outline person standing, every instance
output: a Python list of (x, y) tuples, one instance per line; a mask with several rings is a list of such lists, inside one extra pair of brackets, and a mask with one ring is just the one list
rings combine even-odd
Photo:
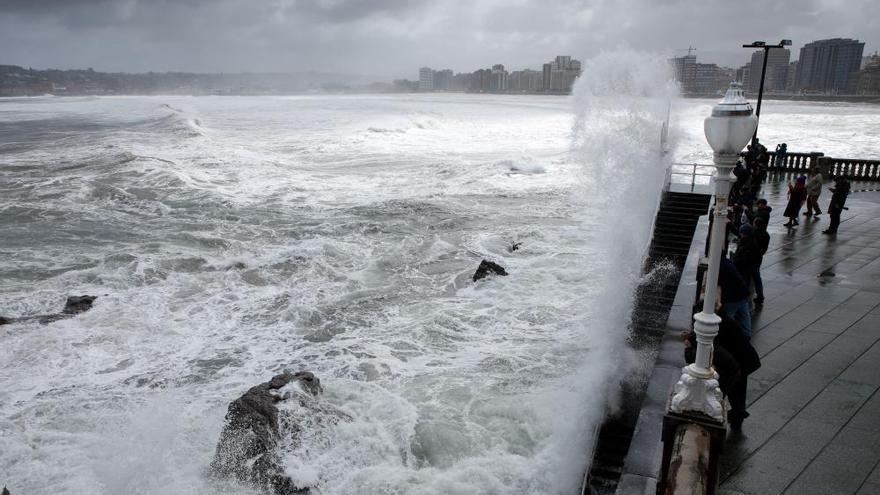
[(788, 199), (788, 203), (784, 212), (783, 215), (790, 220), (783, 226), (790, 227), (799, 225), (798, 217), (800, 209), (806, 198), (806, 190), (805, 185), (806, 181), (806, 177), (802, 175), (796, 179), (795, 183), (789, 184)]
[(748, 224), (743, 224), (739, 230), (740, 238), (737, 247), (737, 249), (732, 258), (735, 266), (743, 281), (746, 288), (749, 289), (752, 283), (759, 284), (754, 279), (754, 274), (758, 267), (761, 259), (761, 254), (754, 235), (754, 228)]
[(829, 204), (828, 211), (831, 218), (829, 228), (823, 232), (823, 234), (832, 235), (836, 235), (840, 221), (840, 216), (845, 207), (846, 200), (850, 190), (850, 182), (843, 176), (837, 176), (835, 179), (835, 187), (828, 189), (833, 193)]
[(787, 153), (787, 143), (780, 143), (776, 148), (774, 158), (774, 168), (778, 170), (779, 169), (784, 167)]
[(743, 335), (747, 338), (751, 338), (751, 313), (749, 301), (749, 290), (735, 266), (727, 256), (722, 254), (719, 271), (720, 300), (722, 304), (722, 310), (728, 317), (737, 321), (741, 326)]
[(763, 217), (756, 217), (754, 221), (754, 238), (760, 254), (752, 276), (756, 295), (754, 302), (757, 309), (763, 307), (764, 298), (763, 285), (760, 270), (763, 258), (769, 247), (770, 236), (766, 229), (767, 227), (767, 220)]
[(807, 210), (804, 214), (805, 216), (810, 217), (814, 215), (818, 217), (822, 212), (818, 203), (818, 199), (822, 191), (823, 177), (819, 168), (815, 167), (812, 171), (806, 186), (807, 194), (807, 201), (806, 199)]
[(769, 206), (767, 200), (762, 197), (755, 202), (756, 209), (754, 213), (754, 219), (763, 218), (765, 226), (770, 224), (770, 216), (773, 208)]
[[(761, 367), (760, 357), (748, 339), (744, 337), (741, 327), (736, 321), (730, 319), (716, 305), (716, 313), (721, 319), (719, 326), (719, 331), (713, 343), (713, 365), (718, 373), (719, 387), (730, 403), (731, 407), (727, 414), (727, 418), (732, 430), (741, 430), (743, 420), (750, 416), (746, 409), (747, 402), (748, 376)], [(695, 361), (697, 344), (695, 332), (689, 331), (684, 335), (685, 349), (685, 360), (689, 365)], [(694, 313), (702, 311), (702, 301), (694, 306)]]

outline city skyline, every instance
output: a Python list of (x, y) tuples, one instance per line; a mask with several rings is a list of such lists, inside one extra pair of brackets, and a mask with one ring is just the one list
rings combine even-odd
[(295, 2), (291, 0), (258, 3), (241, 0), (188, 0), (184, 2), (149, 2), (142, 0), (9, 0), (0, 4), (0, 42), (4, 47), (4, 64), (63, 69), (88, 67), (107, 72), (177, 71), (207, 73), (253, 72), (266, 73), (314, 71), (365, 75), (384, 80), (411, 76), (411, 68), (429, 65), (463, 71), (504, 61), (506, 67), (536, 67), (543, 63), (548, 52), (566, 53), (585, 61), (603, 50), (622, 46), (667, 57), (680, 56), (695, 42), (701, 59), (729, 67), (740, 67), (746, 58), (740, 44), (756, 39), (774, 41), (785, 37), (797, 41), (850, 36), (866, 42), (866, 54), (880, 48), (880, 33), (875, 24), (880, 15), (880, 3), (864, 0), (780, 1), (771, 6), (751, 0), (737, 4), (737, 11), (720, 2), (659, 4), (645, 0), (626, 0), (614, 3), (586, 0), (564, 0), (551, 5), (527, 0), (508, 2), (499, 0), (430, 2), (423, 0), (404, 0)]
[(745, 91), (754, 94), (759, 92), (761, 81), (760, 74), (764, 74), (764, 91), (770, 94), (806, 94), (875, 95), (880, 94), (880, 89), (875, 81), (876, 67), (880, 60), (876, 53), (865, 53), (865, 43), (857, 39), (839, 38), (813, 40), (805, 44), (796, 52), (798, 59), (792, 61), (793, 51), (784, 47), (773, 47), (768, 51), (761, 49), (752, 51), (748, 62), (736, 69), (711, 63), (698, 63), (692, 47), (686, 56), (670, 58), (674, 78), (681, 84), (683, 94), (704, 95), (723, 92), (730, 80), (742, 83)]
[(546, 93), (563, 94), (570, 93), (576, 80), (582, 73), (582, 62), (567, 55), (557, 55), (554, 59), (541, 65), (540, 70), (529, 68), (511, 71), (506, 70), (504, 64), (493, 64), (491, 68), (482, 68), (469, 72), (454, 72), (450, 69), (435, 70), (427, 66), (420, 68), (417, 81), (395, 80), (395, 86), (402, 90), (435, 91), (507, 92)]

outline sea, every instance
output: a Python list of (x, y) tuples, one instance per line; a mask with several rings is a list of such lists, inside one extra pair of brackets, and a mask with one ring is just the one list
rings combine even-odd
[[(640, 54), (613, 54), (589, 60), (572, 96), (462, 94), (46, 97), (0, 99), (0, 316), (58, 313), (68, 295), (98, 295), (91, 311), (46, 325), (32, 322), (0, 326), (0, 481), (14, 494), (258, 494), (253, 488), (211, 477), (208, 470), (229, 403), (253, 386), (285, 371), (311, 370), (322, 381), (323, 401), (352, 418), (333, 424), (310, 420), (280, 452), (287, 475), (319, 494), (575, 494), (586, 470), (596, 426), (617, 407), (621, 382), (649, 366), (624, 344), (633, 291), (643, 277), (643, 262), (668, 165), (673, 161), (711, 163), (701, 124), (715, 100), (680, 100), (659, 62)], [(821, 151), (830, 156), (880, 157), (880, 111), (873, 105), (766, 101), (758, 133), (769, 148), (786, 141), (789, 151)], [(473, 282), (471, 277), (483, 258), (501, 264), (509, 274)], [(661, 125), (671, 119), (670, 152), (660, 152)]]

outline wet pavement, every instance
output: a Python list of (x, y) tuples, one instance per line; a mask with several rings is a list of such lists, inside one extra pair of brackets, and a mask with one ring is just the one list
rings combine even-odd
[[(722, 461), (720, 494), (880, 494), (880, 349), (880, 192), (867, 190), (880, 188), (878, 183), (854, 183), (837, 236), (822, 235), (830, 220), (826, 213), (817, 218), (800, 217), (800, 227), (784, 228), (785, 185), (782, 181), (765, 185), (764, 195), (774, 208), (770, 226), (771, 244), (762, 266), (766, 298), (764, 308), (753, 316), (753, 343), (762, 360), (762, 368), (750, 376), (748, 396), (750, 417), (744, 423), (742, 433), (728, 436)], [(831, 193), (824, 189), (819, 205), (826, 209)]]

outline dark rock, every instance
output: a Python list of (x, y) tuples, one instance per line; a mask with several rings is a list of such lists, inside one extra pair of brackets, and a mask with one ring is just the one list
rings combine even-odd
[(2, 491), (2, 495), (10, 495), (10, 493), (5, 485)]
[(82, 296), (68, 296), (65, 306), (62, 312), (64, 314), (76, 314), (84, 312), (92, 308), (93, 303), (97, 296), (91, 296), (86, 295)]
[(86, 295), (82, 296), (69, 296), (61, 313), (20, 317), (4, 317), (0, 316), (0, 325), (37, 320), (42, 324), (46, 324), (63, 319), (68, 318), (91, 309), (93, 303), (97, 296), (91, 296)]
[(496, 275), (507, 276), (508, 274), (503, 267), (493, 262), (483, 259), (473, 276), (473, 281), (475, 282), (484, 278), (490, 275)]
[(297, 380), (306, 393), (316, 396), (323, 392), (319, 379), (310, 372), (299, 372), (295, 374), (285, 373), (277, 375), (269, 381), (253, 387), (229, 405), (226, 417), (226, 424), (221, 434), (211, 466), (213, 472), (220, 476), (233, 478), (279, 495), (300, 494), (310, 493), (307, 487), (296, 487), (290, 477), (285, 474), (276, 448), (280, 439), (278, 402), (290, 398), (279, 394), (278, 390)]

